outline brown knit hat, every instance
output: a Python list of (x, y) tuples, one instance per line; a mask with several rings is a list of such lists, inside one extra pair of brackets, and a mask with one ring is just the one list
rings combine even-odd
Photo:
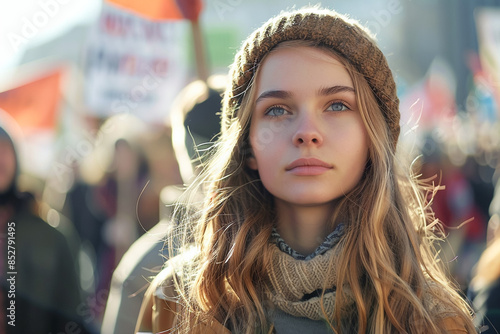
[(393, 139), (394, 150), (398, 140), (400, 129), (399, 122), (400, 118), (398, 98), (396, 94), (396, 87), (391, 71), (388, 66), (386, 59), (367, 29), (363, 27), (356, 21), (330, 10), (314, 8), (304, 8), (291, 12), (285, 12), (271, 19), (249, 36), (236, 56), (235, 60), (230, 69), (231, 82), (224, 95), (222, 119), (222, 131), (226, 131), (236, 116), (245, 92), (259, 64), (264, 56), (279, 43), (292, 40), (310, 40), (331, 48), (344, 57), (365, 77), (375, 96), (384, 115)]

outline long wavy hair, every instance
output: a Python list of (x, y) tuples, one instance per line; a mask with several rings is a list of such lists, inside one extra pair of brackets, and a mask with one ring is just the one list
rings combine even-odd
[[(279, 44), (276, 48), (302, 46), (318, 48), (340, 61), (351, 76), (360, 113), (369, 137), (369, 155), (363, 177), (355, 188), (339, 200), (331, 220), (332, 226), (341, 214), (347, 228), (339, 246), (341, 250), (340, 262), (336, 264), (338, 280), (334, 314), (323, 314), (334, 333), (342, 333), (342, 324), (355, 324), (358, 333), (444, 333), (423, 295), (431, 294), (436, 301), (462, 318), (469, 331), (474, 332), (470, 309), (453, 287), (436, 255), (435, 242), (442, 237), (441, 225), (434, 217), (427, 199), (434, 190), (419, 183), (408, 166), (405, 173), (391, 145), (391, 137), (381, 109), (365, 78), (344, 58), (329, 48), (309, 41), (290, 41)], [(269, 305), (265, 297), (266, 269), (270, 263), (270, 237), (276, 217), (273, 207), (273, 198), (263, 185), (256, 172), (247, 167), (247, 160), (252, 152), (249, 144), (249, 129), (256, 98), (256, 90), (253, 84), (260, 72), (257, 63), (253, 79), (232, 122), (225, 130), (215, 145), (208, 163), (181, 201), (182, 213), (176, 235), (184, 237), (183, 246), (193, 241), (198, 255), (181, 270), (183, 274), (176, 280), (186, 312), (185, 322), (180, 327), (187, 332), (205, 317), (213, 317), (233, 331), (239, 333), (271, 332), (273, 328), (266, 315)], [(204, 202), (192, 205), (190, 196), (201, 191), (206, 194)], [(345, 286), (354, 298), (354, 307), (347, 309), (348, 298)], [(191, 209), (184, 209), (187, 202)]]

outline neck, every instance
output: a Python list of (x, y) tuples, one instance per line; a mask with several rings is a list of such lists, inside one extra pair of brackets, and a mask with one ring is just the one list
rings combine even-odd
[(277, 225), (277, 229), (280, 235), (291, 248), (304, 255), (308, 255), (314, 252), (332, 230), (332, 226), (330, 223), (333, 207), (332, 203), (328, 203), (320, 206), (298, 206), (276, 199), (275, 202), (278, 220)]

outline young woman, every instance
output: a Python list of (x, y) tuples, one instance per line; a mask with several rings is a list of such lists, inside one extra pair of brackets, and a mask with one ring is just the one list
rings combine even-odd
[(329, 10), (308, 8), (282, 14), (266, 23), (245, 41), (230, 71), (232, 80), (224, 95), (221, 137), (205, 170), (192, 187), (192, 191), (205, 191), (206, 199), (201, 209), (184, 209), (178, 233), (185, 238), (185, 244), (194, 241), (180, 256), (167, 262), (165, 269), (154, 280), (146, 295), (137, 329), (158, 332), (208, 333), (471, 333), (475, 331), (468, 306), (455, 291), (436, 260), (432, 241), (440, 230), (424, 200), (426, 193), (410, 175), (399, 170), (395, 155), (399, 132), (399, 104), (392, 74), (383, 55), (367, 31), (356, 22)]

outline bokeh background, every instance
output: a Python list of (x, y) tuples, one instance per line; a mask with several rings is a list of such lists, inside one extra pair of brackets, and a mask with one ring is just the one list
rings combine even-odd
[[(112, 272), (129, 246), (160, 220), (165, 213), (161, 193), (165, 186), (183, 184), (182, 171), (173, 152), (170, 113), (177, 94), (192, 81), (226, 73), (240, 44), (249, 33), (280, 11), (317, 3), (303, 0), (224, 0), (186, 1), (173, 12), (158, 1), (144, 2), (128, 0), (112, 2), (97, 0), (21, 0), (0, 3), (0, 109), (19, 125), (17, 140), (21, 170), (19, 182), (22, 189), (33, 193), (40, 204), (39, 215), (49, 224), (63, 233), (74, 247), (83, 295), (80, 312), (86, 322), (98, 329), (103, 315)], [(417, 158), (413, 168), (423, 178), (444, 185), (446, 189), (438, 192), (432, 204), (438, 218), (444, 222), (449, 238), (442, 255), (452, 268), (450, 273), (466, 293), (472, 271), (487, 242), (488, 223), (493, 215), (490, 208), (500, 171), (500, 0), (373, 0), (322, 1), (320, 5), (345, 13), (369, 27), (376, 36), (396, 78), (401, 105), (402, 129), (400, 144), (410, 160)], [(136, 5), (140, 12), (131, 10)]]

